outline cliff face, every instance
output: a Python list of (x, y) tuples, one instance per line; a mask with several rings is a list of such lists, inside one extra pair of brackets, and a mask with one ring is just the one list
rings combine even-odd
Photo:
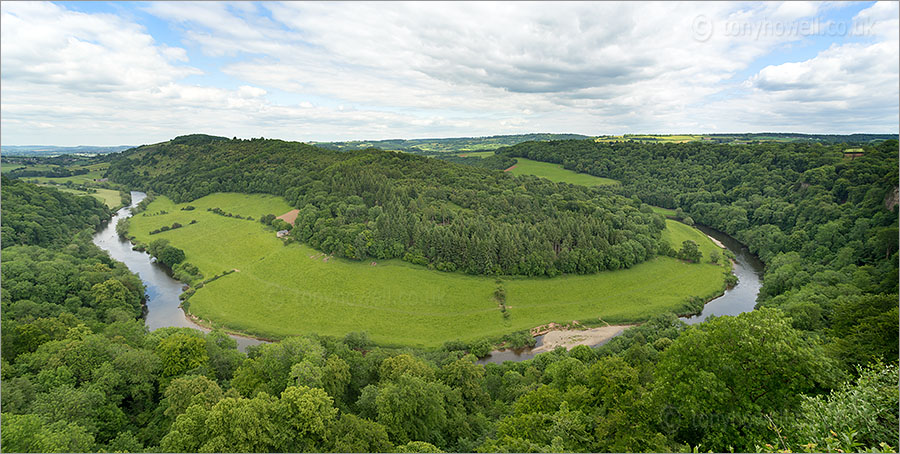
[(892, 209), (900, 203), (900, 188), (896, 187), (889, 191), (885, 198), (884, 204), (886, 209), (889, 211), (894, 210)]

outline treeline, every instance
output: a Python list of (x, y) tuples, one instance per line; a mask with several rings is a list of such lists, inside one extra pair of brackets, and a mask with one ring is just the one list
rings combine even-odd
[(74, 234), (87, 228), (95, 228), (110, 217), (110, 211), (102, 202), (93, 197), (81, 197), (45, 187), (38, 186), (2, 176), (0, 183), (2, 187), (2, 221), (0, 241), (4, 247), (15, 245), (59, 246), (68, 243)]
[(272, 140), (232, 140), (202, 136), (186, 136), (164, 143), (132, 149), (113, 159), (107, 176), (118, 183), (167, 195), (177, 202), (189, 201), (216, 192), (268, 193), (282, 196), (301, 210), (290, 236), (327, 253), (358, 260), (398, 258), (442, 270), (481, 274), (557, 275), (563, 273), (585, 273), (626, 268), (653, 257), (659, 249), (664, 220), (644, 205), (601, 188), (587, 188), (459, 165), (407, 154), (370, 150), (349, 153), (325, 150), (301, 143)]
[[(767, 264), (758, 305), (783, 309), (797, 328), (826, 337), (830, 346), (850, 367), (881, 357), (892, 362), (898, 358), (898, 253), (898, 220), (897, 195), (898, 142), (891, 140), (873, 146), (863, 145), (863, 156), (852, 159), (844, 158), (842, 145), (768, 143), (750, 146), (694, 143), (678, 144), (604, 144), (587, 141), (571, 141), (521, 144), (504, 150), (503, 154), (562, 164), (568, 169), (622, 180), (621, 191), (654, 205), (680, 209), (695, 221), (722, 230), (743, 242)], [(848, 318), (847, 314), (858, 314), (857, 319)]]
[(12, 178), (46, 177), (51, 178), (62, 178), (83, 175), (89, 173), (89, 169), (84, 168), (78, 169), (72, 169), (61, 167), (54, 167), (44, 170), (39, 170), (23, 168), (14, 169), (8, 172), (8, 176)]
[(423, 155), (451, 162), (482, 168), (498, 170), (504, 170), (516, 164), (515, 159), (508, 156), (500, 155), (493, 155), (482, 158), (475, 156), (461, 156), (445, 153), (419, 153)]
[[(90, 229), (69, 237), (70, 244), (53, 251), (37, 245), (8, 246), (2, 249), (2, 367), (0, 443), (7, 452), (440, 452), (600, 452), (730, 450), (854, 451), (894, 449), (897, 438), (898, 367), (875, 361), (849, 375), (821, 338), (794, 327), (779, 309), (765, 308), (735, 317), (721, 317), (689, 328), (672, 314), (659, 316), (595, 349), (582, 346), (567, 352), (562, 348), (519, 363), (477, 365), (471, 352), (484, 346), (453, 341), (434, 351), (385, 349), (373, 345), (363, 333), (352, 333), (340, 339), (309, 335), (248, 348), (246, 355), (236, 350), (236, 342), (223, 333), (169, 327), (149, 333), (139, 315), (143, 288), (138, 278), (90, 243)], [(852, 323), (858, 312), (836, 314), (841, 323)]]

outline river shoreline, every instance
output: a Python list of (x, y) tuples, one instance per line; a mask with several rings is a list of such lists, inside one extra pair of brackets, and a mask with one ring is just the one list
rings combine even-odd
[[(214, 322), (201, 319), (184, 308), (180, 296), (187, 285), (171, 277), (171, 272), (155, 262), (144, 252), (134, 251), (131, 240), (120, 238), (114, 229), (118, 220), (130, 217), (132, 208), (147, 196), (142, 192), (132, 191), (132, 204), (118, 210), (110, 220), (94, 236), (94, 243), (109, 253), (111, 257), (124, 263), (133, 272), (139, 275), (146, 287), (144, 320), (150, 331), (164, 327), (187, 327), (207, 332), (215, 328), (220, 329), (238, 342), (239, 348), (243, 351), (249, 346), (275, 340), (223, 327), (216, 327)], [(731, 250), (739, 260), (731, 260), (731, 272), (738, 276), (739, 284), (709, 297), (702, 308), (696, 314), (680, 315), (679, 319), (689, 324), (697, 323), (712, 315), (731, 315), (753, 309), (761, 272), (761, 263), (747, 267), (743, 262), (751, 262), (756, 257), (750, 257), (744, 246), (725, 234), (703, 226), (695, 226), (709, 237), (717, 246)], [(548, 328), (539, 333), (533, 333), (536, 337), (536, 347), (513, 350), (495, 350), (488, 357), (480, 359), (478, 363), (497, 362), (508, 360), (521, 361), (561, 346), (570, 349), (578, 345), (596, 346), (601, 345), (635, 324), (624, 324), (581, 329), (543, 325)], [(753, 298), (736, 311), (718, 308), (716, 303), (727, 299)], [(723, 242), (715, 236), (722, 236)]]
[(535, 354), (554, 350), (559, 347), (564, 347), (568, 350), (580, 345), (589, 346), (593, 346), (617, 336), (626, 329), (637, 325), (610, 325), (606, 326), (581, 330), (556, 330), (547, 332), (544, 336), (542, 345), (531, 350)]
[[(754, 309), (757, 294), (761, 285), (761, 276), (765, 266), (740, 242), (724, 233), (698, 223), (695, 227), (706, 235), (718, 246), (728, 250), (736, 257), (730, 260), (731, 268), (730, 272), (739, 278), (736, 286), (728, 287), (708, 298), (697, 312), (690, 314), (676, 314), (680, 320), (690, 325), (699, 323), (711, 316), (734, 315)], [(596, 343), (589, 342), (590, 334), (582, 334), (589, 330), (577, 330), (561, 325), (539, 331), (540, 335), (535, 338), (538, 342), (535, 347), (514, 350), (508, 349), (493, 350), (487, 357), (478, 360), (478, 364), (501, 363), (508, 361), (522, 361), (530, 359), (538, 354), (551, 351), (560, 345), (570, 349), (577, 345), (586, 345), (597, 348), (623, 332), (629, 327), (640, 324), (628, 325), (611, 335), (595, 336)], [(558, 335), (560, 339), (575, 339), (583, 336), (584, 340), (567, 346), (564, 340), (554, 340)], [(534, 329), (542, 328), (550, 325), (545, 325)], [(551, 342), (556, 345), (550, 347)]]
[[(145, 286), (142, 315), (145, 324), (150, 331), (168, 327), (190, 328), (208, 332), (210, 328), (194, 322), (180, 306), (181, 302), (180, 297), (185, 284), (173, 278), (170, 270), (154, 261), (146, 252), (134, 251), (131, 241), (120, 237), (115, 228), (119, 220), (132, 216), (131, 210), (147, 196), (143, 192), (131, 191), (131, 204), (118, 210), (93, 236), (92, 242), (101, 249), (105, 250), (111, 258), (125, 264), (131, 272), (137, 274)], [(244, 351), (251, 345), (261, 344), (266, 341), (250, 336), (239, 335), (225, 330), (238, 344), (239, 350)]]

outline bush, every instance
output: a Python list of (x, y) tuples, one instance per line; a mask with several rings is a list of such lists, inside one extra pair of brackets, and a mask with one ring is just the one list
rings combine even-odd
[(694, 241), (690, 240), (686, 240), (682, 243), (682, 247), (678, 254), (678, 258), (695, 263), (699, 263), (702, 258), (702, 253), (699, 249), (699, 246)]
[(470, 345), (469, 352), (479, 358), (483, 358), (490, 354), (492, 347), (491, 343), (485, 339), (477, 341)]
[(161, 263), (165, 264), (171, 268), (181, 262), (185, 259), (185, 255), (182, 249), (167, 245), (159, 252), (157, 256), (157, 260)]

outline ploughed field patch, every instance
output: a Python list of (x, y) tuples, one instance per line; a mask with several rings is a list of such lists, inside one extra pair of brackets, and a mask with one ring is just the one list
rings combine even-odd
[(299, 213), (299, 209), (293, 209), (281, 215), (276, 217), (276, 219), (281, 219), (289, 224), (293, 225)]
[[(277, 238), (275, 230), (257, 221), (267, 213), (285, 213), (292, 209), (281, 197), (230, 193), (217, 193), (186, 203), (176, 204), (165, 197), (158, 197), (144, 212), (132, 217), (129, 233), (144, 244), (163, 237), (185, 252), (187, 261), (197, 266), (206, 278), (228, 270), (241, 269), (198, 288), (188, 301), (188, 310), (201, 319), (241, 332), (274, 338), (306, 333), (341, 336), (353, 331), (365, 331), (379, 344), (431, 347), (452, 340), (470, 340), (506, 334), (555, 321), (604, 321), (612, 323), (639, 322), (659, 313), (680, 310), (690, 297), (710, 298), (723, 290), (725, 266), (708, 263), (692, 264), (662, 255), (624, 270), (546, 278), (532, 278), (517, 276), (478, 276), (432, 270), (400, 260), (356, 261), (326, 255), (306, 245)], [(676, 249), (685, 238), (697, 242), (706, 257), (715, 246), (701, 232), (670, 220), (665, 231)], [(506, 290), (506, 315), (501, 311), (493, 295), (499, 284)], [(184, 227), (151, 235), (149, 231), (178, 222)], [(215, 208), (242, 218), (216, 215)], [(190, 204), (194, 210), (181, 210)]]

